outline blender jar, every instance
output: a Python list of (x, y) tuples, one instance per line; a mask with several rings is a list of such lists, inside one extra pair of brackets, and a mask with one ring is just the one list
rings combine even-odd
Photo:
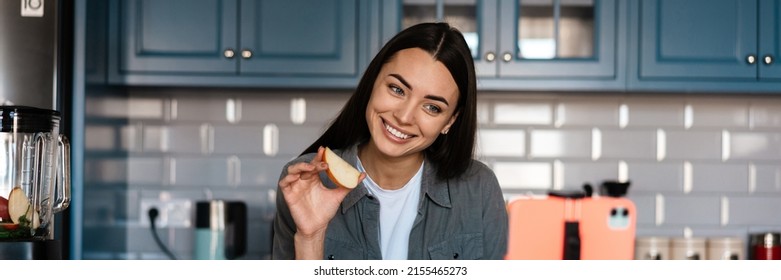
[(56, 111), (24, 106), (0, 106), (0, 241), (28, 241), (53, 239), (53, 214), (67, 208), (70, 200), (70, 190), (69, 145), (67, 139), (60, 134), (60, 113)]

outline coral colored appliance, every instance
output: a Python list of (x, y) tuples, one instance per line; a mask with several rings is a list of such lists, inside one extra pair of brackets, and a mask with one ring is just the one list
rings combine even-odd
[(528, 195), (517, 198), (508, 203), (509, 229), (508, 251), (504, 259), (513, 260), (630, 260), (634, 258), (636, 222), (636, 208), (632, 201), (623, 197), (630, 183), (607, 182), (602, 186), (606, 193), (598, 196), (592, 196), (588, 185), (585, 192), (550, 192), (546, 195), (538, 196)]

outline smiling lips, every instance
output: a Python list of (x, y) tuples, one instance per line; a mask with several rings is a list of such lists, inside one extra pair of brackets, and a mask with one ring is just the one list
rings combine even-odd
[(385, 123), (385, 128), (389, 133), (398, 138), (403, 139), (408, 139), (414, 136), (406, 134), (405, 134), (401, 132), (389, 125), (390, 124)]

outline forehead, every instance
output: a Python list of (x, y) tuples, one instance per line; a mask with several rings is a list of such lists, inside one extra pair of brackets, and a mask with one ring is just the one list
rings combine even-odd
[(385, 79), (392, 74), (397, 74), (404, 78), (410, 85), (413, 91), (420, 91), (426, 94), (434, 94), (442, 96), (448, 99), (457, 98), (458, 90), (457, 85), (450, 72), (442, 62), (438, 61), (429, 53), (419, 48), (411, 48), (399, 51), (383, 66), (380, 75), (379, 79)]

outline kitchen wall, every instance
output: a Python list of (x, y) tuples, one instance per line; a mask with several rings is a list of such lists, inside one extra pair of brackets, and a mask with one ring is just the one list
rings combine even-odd
[[(773, 96), (715, 95), (653, 93), (483, 93), (479, 98), (479, 158), (495, 170), (508, 200), (525, 193), (544, 193), (550, 189), (577, 190), (586, 182), (596, 186), (605, 180), (630, 180), (629, 198), (636, 204), (639, 236), (744, 236), (751, 232), (781, 229), (781, 99)], [(248, 259), (268, 259), (270, 252), (270, 223), (274, 213), (275, 187), (282, 165), (313, 141), (349, 97), (350, 92), (270, 91), (235, 89), (129, 88), (87, 98), (84, 227), (84, 259), (165, 259), (152, 237), (146, 212), (152, 206), (162, 209), (157, 231), (180, 259), (193, 257), (194, 202), (209, 199), (245, 200), (249, 210), (249, 238)]]

